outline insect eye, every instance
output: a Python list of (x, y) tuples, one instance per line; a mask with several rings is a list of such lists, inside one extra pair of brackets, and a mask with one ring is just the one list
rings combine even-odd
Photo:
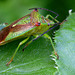
[(37, 11), (37, 8), (35, 8), (35, 11)]
[(38, 12), (38, 9), (36, 8), (33, 10), (36, 12)]
[(35, 23), (36, 26), (40, 26), (42, 24), (40, 23)]
[(37, 24), (40, 26), (40, 23)]

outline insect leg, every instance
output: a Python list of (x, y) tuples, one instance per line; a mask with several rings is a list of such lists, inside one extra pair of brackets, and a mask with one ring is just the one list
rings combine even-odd
[(49, 17), (53, 19), (51, 20), (53, 20), (58, 23), (59, 23), (59, 21), (55, 19), (54, 18), (54, 17), (49, 14), (49, 15), (46, 16), (46, 18), (50, 18)]
[(59, 58), (59, 57), (56, 51), (55, 52), (55, 48), (51, 38), (48, 34), (44, 34), (43, 36), (49, 39), (52, 45), (54, 52), (57, 57), (58, 60)]
[(26, 42), (29, 38), (29, 37), (20, 42), (13, 55), (11, 59), (6, 65), (9, 65), (13, 60), (13, 59), (15, 56), (20, 46)]
[(23, 52), (24, 50), (28, 45), (34, 41), (34, 39), (35, 39), (39, 36), (34, 36), (35, 38), (31, 40), (27, 43), (23, 49)]

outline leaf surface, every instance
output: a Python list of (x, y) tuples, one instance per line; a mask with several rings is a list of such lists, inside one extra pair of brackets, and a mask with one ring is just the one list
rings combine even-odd
[(2, 46), (0, 46), (0, 75), (5, 75), (3, 74), (8, 75), (18, 75), (16, 74), (23, 75), (49, 75), (47, 74), (53, 75), (56, 71), (55, 65), (56, 66), (54, 61), (53, 61), (51, 56), (50, 56), (52, 52), (52, 50), (53, 50), (49, 40), (43, 37), (40, 37), (40, 38), (31, 43), (30, 45), (26, 47), (24, 52), (21, 50), (24, 48), (25, 44), (22, 45), (16, 55), (12, 63), (8, 66), (6, 66), (6, 63), (9, 61), (13, 54), (19, 42), (23, 40), (24, 39), (22, 39), (15, 41), (9, 43)]
[(56, 50), (59, 56), (59, 60), (56, 60), (56, 62), (58, 66), (58, 70), (60, 75), (75, 75), (75, 13), (72, 13), (71, 16), (70, 14), (66, 20), (68, 21), (66, 21), (61, 25), (59, 30), (56, 32), (55, 39), (55, 44)]

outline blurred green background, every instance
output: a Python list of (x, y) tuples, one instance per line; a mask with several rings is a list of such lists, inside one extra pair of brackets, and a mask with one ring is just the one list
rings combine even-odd
[[(15, 68), (15, 69), (13, 68), (13, 69), (10, 69), (10, 68), (8, 69), (8, 67), (4, 65), (7, 63), (7, 61), (9, 61), (9, 59), (11, 57), (12, 54), (11, 53), (13, 53), (15, 50), (18, 44), (23, 39), (20, 40), (15, 42), (14, 41), (9, 44), (8, 44), (5, 46), (0, 47), (1, 51), (0, 51), (1, 54), (0, 55), (1, 55), (1, 60), (0, 60), (1, 62), (0, 63), (1, 63), (1, 66), (2, 67), (0, 72), (1, 72), (1, 75), (4, 75), (2, 73), (6, 74), (7, 71), (7, 74), (13, 73), (15, 71), (15, 75), (18, 73), (19, 74), (20, 72), (23, 72), (23, 73), (32, 73), (34, 71), (34, 73), (36, 72), (36, 73), (38, 73), (38, 71), (39, 71), (39, 73), (44, 72), (46, 71), (47, 73), (52, 72), (52, 71), (55, 72), (55, 68), (54, 68), (55, 63), (54, 62), (53, 60), (49, 60), (51, 58), (47, 56), (50, 56), (50, 54), (48, 54), (52, 52), (52, 48), (50, 42), (49, 43), (47, 43), (48, 42), (48, 40), (47, 41), (46, 40), (43, 40), (44, 38), (43, 39), (41, 38), (42, 40), (40, 40), (39, 39), (36, 41), (30, 47), (28, 47), (28, 49), (24, 53), (22, 53), (22, 51), (21, 51), (24, 48), (25, 44), (20, 48), (21, 50), (19, 50), (19, 53), (16, 55), (14, 63), (11, 64), (10, 67), (14, 67), (15, 64), (17, 64), (17, 62), (18, 62), (18, 65), (23, 64), (23, 63), (28, 63), (31, 62), (31, 61), (36, 59), (37, 60), (38, 58), (45, 58), (45, 57), (48, 57), (47, 59), (43, 60), (40, 61), (39, 63), (38, 62), (33, 62), (34, 63), (28, 64), (29, 65), (19, 66), (18, 69)], [(68, 12), (71, 9), (73, 10), (73, 13), (75, 11), (75, 0), (0, 0), (0, 23), (8, 23), (9, 24), (13, 22), (16, 20), (26, 15), (26, 14), (29, 14), (32, 10), (27, 10), (31, 8), (34, 8), (37, 7), (37, 8), (46, 8), (46, 9), (49, 9), (59, 14), (59, 17), (57, 18), (61, 23), (64, 19), (66, 19), (66, 18), (69, 15)], [(44, 64), (44, 66), (46, 66), (47, 67), (42, 70), (42, 67), (41, 70), (40, 69), (36, 71), (34, 70), (36, 67), (35, 65), (37, 65), (37, 63), (39, 64), (39, 66), (37, 66), (37, 67), (40, 67), (40, 62), (43, 64), (45, 60), (47, 60), (48, 63)], [(47, 14), (51, 14), (52, 16), (55, 16), (55, 14), (53, 14), (47, 11), (44, 11), (44, 10), (40, 10), (40, 13), (43, 15), (46, 16)], [(27, 53), (24, 55), (24, 53)], [(22, 61), (22, 62), (19, 62), (19, 61)], [(33, 70), (33, 71), (30, 71), (30, 70)], [(40, 41), (41, 43), (38, 42)], [(48, 52), (50, 50), (50, 52)], [(47, 51), (48, 53), (46, 53)], [(25, 69), (24, 71), (23, 69)], [(19, 61), (16, 61), (19, 60)], [(44, 41), (46, 41), (44, 42)], [(39, 44), (39, 46), (38, 45)], [(42, 51), (42, 50), (44, 50)], [(17, 60), (16, 59), (17, 58)], [(29, 58), (27, 59), (27, 58)], [(51, 65), (49, 66), (49, 65)], [(28, 66), (26, 67), (26, 66)], [(28, 68), (26, 69), (26, 68)], [(51, 69), (53, 69), (51, 70)], [(8, 70), (10, 70), (8, 71)], [(27, 70), (29, 70), (27, 71)], [(49, 70), (47, 71), (47, 70)], [(39, 40), (39, 41), (38, 41)], [(35, 44), (35, 45), (34, 45)], [(42, 45), (42, 46), (41, 46)], [(5, 49), (6, 49), (6, 50)], [(12, 50), (11, 50), (12, 49)], [(6, 55), (7, 54), (7, 55)], [(28, 54), (28, 55), (27, 55)], [(42, 54), (42, 55), (41, 55)], [(22, 56), (21, 56), (22, 55)], [(38, 56), (39, 55), (39, 56)], [(20, 56), (21, 56), (21, 57)], [(42, 56), (42, 57), (41, 57)], [(23, 59), (22, 59), (23, 58)], [(30, 59), (29, 59), (30, 58)], [(15, 62), (16, 62), (16, 63)], [(48, 68), (49, 67), (49, 68)], [(47, 68), (48, 68), (48, 69)], [(16, 70), (15, 70), (16, 69)], [(40, 70), (40, 71), (39, 70)], [(42, 70), (42, 71), (41, 70)], [(40, 71), (41, 71), (41, 72)], [(19, 73), (18, 72), (19, 72)], [(52, 74), (52, 73), (51, 74)], [(22, 74), (21, 75), (22, 75)]]
[[(73, 9), (71, 10), (75, 11), (75, 4), (74, 0), (0, 0), (0, 23), (8, 23), (9, 24), (18, 19), (26, 15), (27, 14), (28, 14), (32, 11), (27, 9), (32, 8), (33, 8), (37, 7), (50, 9), (51, 10), (59, 14), (59, 17), (57, 18), (59, 21), (63, 21), (68, 15), (68, 10)], [(42, 9), (41, 14), (43, 14), (44, 16), (48, 14), (49, 14), (49, 13), (50, 12), (44, 11)], [(52, 14), (52, 16), (56, 16), (55, 15), (51, 13), (50, 14)]]

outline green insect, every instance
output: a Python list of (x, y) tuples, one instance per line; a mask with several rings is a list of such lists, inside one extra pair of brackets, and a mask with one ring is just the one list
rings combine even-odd
[[(13, 60), (13, 59), (15, 56), (20, 46), (26, 42), (32, 34), (35, 38), (30, 41), (26, 44), (24, 48), (28, 46), (30, 43), (38, 38), (43, 35), (44, 36), (49, 39), (50, 39), (51, 43), (54, 49), (54, 46), (50, 37), (48, 34), (46, 34), (50, 29), (51, 31), (51, 27), (55, 26), (53, 25), (57, 26), (54, 24), (58, 24), (60, 22), (57, 20), (56, 19), (58, 15), (57, 13), (57, 15), (54, 19), (51, 15), (48, 15), (45, 17), (40, 14), (39, 15), (38, 9), (46, 10), (52, 12), (56, 14), (56, 13), (47, 9), (43, 8), (31, 8), (34, 9), (31, 13), (17, 20), (11, 24), (5, 27), (0, 30), (0, 45), (3, 45), (9, 42), (19, 38), (24, 38), (22, 37), (26, 38), (24, 40), (20, 42), (13, 55), (11, 59), (7, 64), (8, 66)], [(54, 20), (50, 20), (49, 17), (53, 19)]]

